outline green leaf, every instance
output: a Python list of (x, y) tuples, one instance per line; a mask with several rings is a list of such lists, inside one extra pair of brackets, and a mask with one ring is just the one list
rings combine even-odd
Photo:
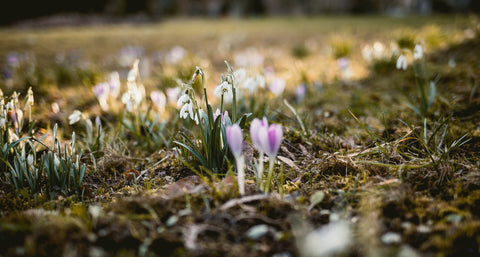
[(434, 81), (430, 81), (429, 97), (427, 106), (429, 109), (433, 103), (435, 97), (436, 91), (436, 86)]

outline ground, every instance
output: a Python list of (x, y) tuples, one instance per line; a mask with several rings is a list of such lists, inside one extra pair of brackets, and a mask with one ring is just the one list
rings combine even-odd
[[(77, 163), (86, 164), (85, 176), (78, 190), (61, 191), (46, 179), (40, 180), (37, 193), (27, 185), (17, 190), (11, 179), (11, 170), (5, 166), (0, 179), (0, 256), (367, 256), (480, 256), (480, 94), (478, 90), (480, 46), (479, 24), (475, 16), (400, 17), (329, 17), (252, 19), (244, 20), (167, 20), (160, 23), (28, 28), (0, 28), (0, 59), (5, 61), (1, 88), (5, 97), (18, 90), (22, 100), (31, 86), (35, 97), (32, 120), (36, 121), (32, 135), (51, 147), (53, 143), (52, 131), (57, 123), (59, 141), (66, 144), (72, 142), (74, 130), (83, 156)], [(261, 64), (247, 71), (266, 75), (272, 70), (287, 83), (284, 93), (276, 96), (264, 88), (238, 101), (238, 112), (253, 113), (245, 126), (243, 152), (247, 163), (245, 196), (239, 194), (232, 161), (214, 175), (201, 168), (192, 156), (187, 157), (175, 141), (182, 141), (179, 130), (191, 137), (200, 132), (194, 123), (179, 118), (176, 103), (167, 104), (164, 112), (158, 111), (165, 128), (154, 127), (165, 138), (157, 140), (144, 127), (139, 131), (127, 128), (121, 100), (110, 101), (110, 110), (102, 109), (92, 90), (96, 84), (107, 80), (110, 72), (119, 71), (123, 92), (126, 87), (127, 73), (136, 57), (140, 58), (140, 76), (147, 92), (175, 87), (179, 81), (188, 82), (198, 65), (203, 71), (209, 99), (214, 106), (220, 105), (212, 93), (226, 72), (225, 59), (236, 69), (242, 64), (241, 56), (254, 63), (261, 56)], [(250, 138), (248, 127), (251, 119), (264, 117), (273, 123), (282, 124), (284, 137), (274, 167), (273, 193), (266, 194), (257, 187), (254, 172), (258, 154)], [(67, 118), (76, 109), (89, 118), (101, 117), (104, 136), (96, 148), (87, 142), (87, 131), (82, 121), (70, 125)], [(418, 82), (429, 95), (431, 80), (435, 83), (435, 95), (425, 112), (416, 113), (413, 108), (422, 108)], [(407, 70), (395, 69), (400, 52), (408, 56)], [(383, 46), (378, 56), (362, 55), (362, 49), (376, 46)], [(412, 50), (417, 43), (424, 49), (422, 59), (414, 60)], [(168, 59), (175, 55), (174, 46), (181, 46), (185, 55), (178, 60)], [(21, 56), (19, 65), (7, 63), (13, 51)], [(296, 94), (297, 86), (304, 83), (307, 94), (303, 97)], [(37, 160), (52, 149), (39, 147)], [(204, 93), (194, 84), (200, 96)]]

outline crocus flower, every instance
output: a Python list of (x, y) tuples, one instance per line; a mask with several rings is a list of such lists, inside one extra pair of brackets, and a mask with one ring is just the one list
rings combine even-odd
[(415, 60), (421, 59), (423, 56), (423, 49), (421, 45), (420, 44), (416, 44), (416, 46), (415, 46), (413, 55)]
[(297, 101), (298, 102), (302, 102), (305, 97), (307, 89), (305, 83), (301, 83), (300, 86), (299, 84), (295, 90), (295, 93)]
[(337, 59), (337, 64), (341, 70), (345, 70), (348, 69), (349, 65), (349, 61), (348, 58), (344, 57)]
[(226, 131), (227, 135), (227, 141), (229, 145), (230, 149), (234, 156), (236, 161), (237, 169), (237, 175), (239, 191), (242, 196), (245, 192), (245, 179), (244, 166), (245, 162), (244, 158), (241, 153), (242, 153), (243, 137), (241, 128), (238, 124), (234, 124), (227, 127)]
[(401, 69), (406, 70), (407, 68), (407, 61), (405, 55), (403, 55), (403, 54), (399, 56), (396, 63), (396, 67), (397, 69)]
[(286, 82), (282, 79), (278, 77), (275, 77), (268, 85), (269, 90), (275, 95), (278, 96), (282, 94), (284, 90)]
[(224, 124), (225, 124), (225, 118), (229, 116), (228, 113), (228, 111), (226, 111), (222, 114), (221, 114), (220, 109), (217, 108), (215, 113), (213, 113), (214, 121), (216, 120), (219, 115), (221, 115), (221, 122)]
[(257, 132), (261, 147), (266, 154), (271, 158), (275, 158), (277, 154), (281, 143), (283, 139), (283, 133), (282, 126), (277, 124), (273, 124), (268, 127), (268, 128), (265, 126), (260, 128), (258, 132)]
[(102, 109), (102, 110), (107, 111), (109, 108), (107, 101), (109, 93), (110, 87), (108, 83), (99, 83), (92, 88), (93, 92), (97, 98)]
[(234, 124), (232, 125), (227, 127), (226, 129), (227, 141), (233, 154), (236, 158), (240, 156), (242, 152), (243, 137), (241, 128), (238, 124)]
[(260, 129), (264, 127), (268, 127), (268, 121), (266, 117), (265, 117), (261, 120), (257, 118), (256, 118), (251, 122), (250, 129), (250, 134), (252, 141), (257, 149), (262, 152), (263, 152), (261, 145), (259, 134)]
[(150, 96), (153, 103), (157, 108), (159, 111), (163, 112), (165, 108), (166, 102), (167, 101), (166, 98), (165, 94), (161, 91), (154, 91), (152, 92), (151, 92)]
[(166, 91), (167, 98), (169, 103), (176, 103), (179, 97), (181, 90), (179, 87), (174, 87), (176, 88), (167, 88)]

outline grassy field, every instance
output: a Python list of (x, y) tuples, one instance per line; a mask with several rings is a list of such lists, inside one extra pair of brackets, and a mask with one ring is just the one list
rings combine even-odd
[[(475, 16), (443, 16), (398, 18), (375, 16), (324, 16), (234, 20), (173, 19), (151, 24), (129, 24), (63, 27), (25, 28), (0, 28), (1, 89), (3, 93), (0, 112), (0, 256), (402, 256), (480, 256), (480, 94), (477, 88), (479, 80), (480, 26)], [(254, 124), (264, 117), (271, 126), (268, 134)], [(241, 135), (236, 138), (229, 132), (233, 123), (239, 124)], [(235, 101), (227, 101), (229, 90), (235, 91)], [(217, 108), (229, 115), (213, 116)], [(223, 81), (223, 98), (216, 96)], [(398, 67), (403, 56), (407, 68)], [(241, 153), (235, 153), (235, 142), (240, 145)]]

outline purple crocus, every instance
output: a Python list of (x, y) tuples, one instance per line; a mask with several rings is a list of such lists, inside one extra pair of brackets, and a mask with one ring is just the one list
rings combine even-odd
[(227, 127), (226, 129), (227, 141), (230, 147), (231, 151), (235, 157), (236, 158), (237, 158), (241, 155), (242, 151), (243, 139), (242, 131), (239, 125), (238, 124), (234, 124), (232, 125)]
[(265, 127), (261, 127), (258, 132), (258, 135), (260, 142), (261, 147), (266, 154), (271, 158), (275, 158), (277, 154), (281, 143), (283, 138), (283, 133), (282, 126), (278, 124), (273, 124), (268, 127), (268, 129), (265, 125)]
[(243, 195), (245, 194), (245, 174), (244, 170), (245, 162), (244, 158), (242, 154), (243, 139), (242, 130), (238, 124), (234, 124), (230, 126), (227, 126), (226, 130), (227, 134), (227, 141), (234, 156), (236, 161), (237, 171), (238, 186), (240, 194)]
[(266, 117), (265, 117), (261, 120), (257, 118), (256, 118), (251, 122), (250, 129), (250, 134), (252, 141), (257, 149), (261, 152), (264, 152), (261, 146), (261, 144), (258, 132), (260, 131), (260, 128), (267, 127), (268, 127), (268, 121)]

